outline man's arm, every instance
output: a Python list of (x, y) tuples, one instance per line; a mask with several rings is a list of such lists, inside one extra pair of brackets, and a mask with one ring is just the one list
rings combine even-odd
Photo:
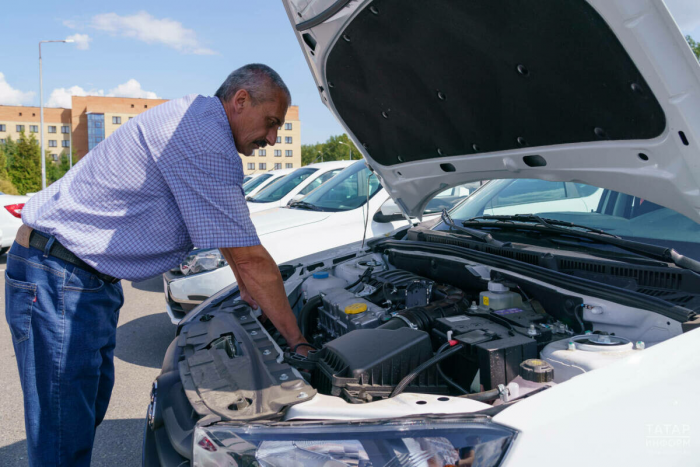
[[(285, 339), (292, 349), (298, 344), (306, 342), (298, 326), (285, 292), (281, 275), (276, 264), (265, 248), (261, 245), (246, 247), (220, 248), (222, 253), (231, 267), (236, 277), (242, 298), (252, 306), (259, 305)], [(298, 351), (305, 354), (309, 349), (305, 346), (301, 346)]]

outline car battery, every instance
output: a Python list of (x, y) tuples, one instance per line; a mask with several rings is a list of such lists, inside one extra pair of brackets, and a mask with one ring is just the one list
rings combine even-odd
[(480, 380), (485, 390), (493, 389), (500, 384), (507, 384), (518, 376), (519, 366), (521, 362), (530, 358), (537, 358), (537, 342), (534, 338), (514, 332), (507, 327), (497, 323), (487, 317), (469, 315), (460, 315), (436, 319), (432, 335), (440, 342), (446, 341), (448, 333), (451, 330), (451, 337), (464, 345), (464, 349), (453, 357), (446, 360), (443, 366), (448, 374), (456, 375), (455, 379), (460, 385), (468, 387), (479, 370)]

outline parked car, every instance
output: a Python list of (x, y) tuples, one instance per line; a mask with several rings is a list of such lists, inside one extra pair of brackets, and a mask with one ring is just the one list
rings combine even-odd
[(274, 182), (293, 172), (295, 169), (279, 169), (263, 173), (257, 174), (257, 176), (244, 183), (242, 186), (245, 196), (254, 196), (260, 191)]
[(346, 2), (283, 0), (287, 13), (324, 103), (344, 127), (404, 216), (419, 216), (437, 192), (471, 181), (493, 180), (451, 210), (416, 226), (407, 226), (367, 242), (340, 246), (279, 265), (289, 302), (311, 347), (308, 353), (289, 347), (274, 327), (241, 299), (234, 285), (212, 296), (182, 319), (154, 386), (145, 429), (144, 465), (385, 466), (698, 466), (698, 440), (693, 428), (700, 416), (695, 388), (700, 387), (700, 152), (700, 66), (661, 0), (600, 0), (553, 2), (360, 1)]
[[(286, 206), (253, 213), (251, 218), (262, 243), (276, 262), (281, 263), (322, 250), (361, 240), (365, 234), (368, 239), (388, 233), (408, 222), (380, 184), (376, 176), (372, 174), (363, 161), (355, 161), (352, 165), (301, 200)], [(178, 268), (165, 273), (163, 277), (167, 313), (175, 325), (186, 313), (215, 293), (235, 282), (235, 277), (219, 250), (194, 250)], [(476, 189), (475, 184), (447, 189), (433, 200), (426, 210), (426, 214), (438, 213), (444, 208), (450, 208), (469, 195), (469, 188)]]
[(9, 195), (0, 193), (0, 220), (0, 228), (2, 231), (2, 235), (0, 243), (0, 255), (7, 253), (15, 239), (17, 231), (22, 224), (21, 217), (21, 212), (24, 205), (29, 198), (28, 196), (14, 195)]
[(255, 194), (246, 197), (249, 211), (253, 213), (281, 206), (285, 206), (293, 200), (301, 199), (316, 188), (339, 173), (353, 162), (344, 160), (311, 164), (295, 170), (284, 177), (268, 185)]

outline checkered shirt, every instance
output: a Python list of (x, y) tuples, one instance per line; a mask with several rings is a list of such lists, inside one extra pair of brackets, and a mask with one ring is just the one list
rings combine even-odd
[(260, 244), (250, 217), (242, 189), (243, 169), (224, 108), (218, 98), (192, 95), (162, 104), (128, 121), (92, 150), (61, 179), (31, 198), (23, 209), (22, 219), (25, 224), (56, 237), (59, 242), (88, 264), (103, 273), (134, 281), (149, 278), (178, 265), (193, 248), (245, 247)]

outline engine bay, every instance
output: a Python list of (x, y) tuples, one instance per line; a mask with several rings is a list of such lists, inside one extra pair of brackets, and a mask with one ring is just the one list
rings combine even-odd
[[(483, 401), (506, 401), (563, 381), (626, 357), (682, 332), (680, 324), (648, 311), (638, 310), (635, 322), (630, 322), (629, 310), (604, 307), (535, 283), (521, 286), (517, 277), (490, 269), (487, 273), (476, 264), (456, 263), (454, 259), (443, 259), (417, 254), (388, 254), (384, 253), (358, 257), (309, 274), (301, 283), (296, 311), (300, 328), (312, 348), (306, 358), (286, 348), (285, 362), (298, 369), (308, 383), (321, 394), (339, 397), (354, 404), (383, 400), (404, 392), (472, 398)], [(604, 320), (615, 320), (607, 326)]]

